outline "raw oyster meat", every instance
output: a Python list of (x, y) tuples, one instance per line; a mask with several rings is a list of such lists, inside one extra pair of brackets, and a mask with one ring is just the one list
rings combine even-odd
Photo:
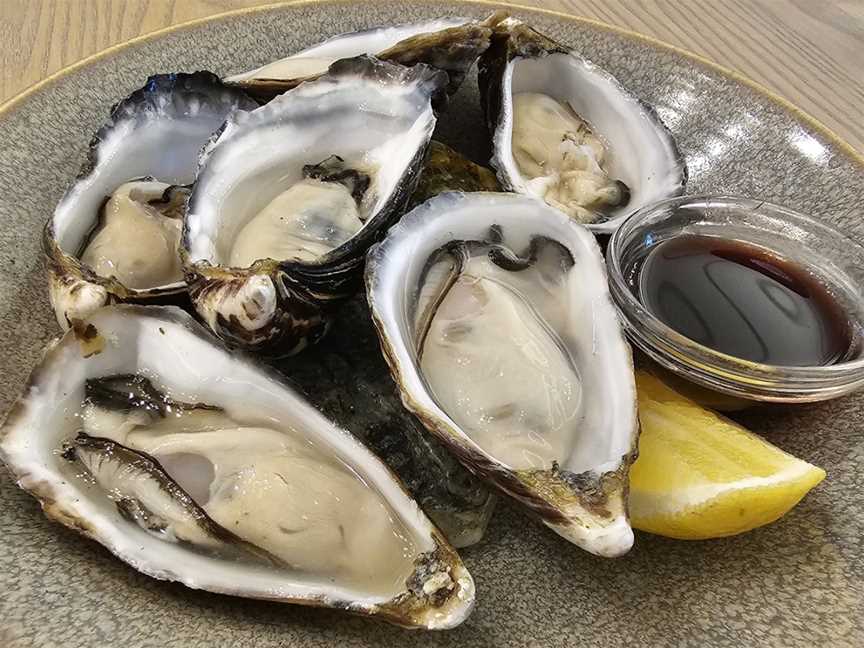
[(596, 218), (596, 213), (612, 208), (625, 206), (630, 198), (629, 188), (621, 181), (610, 178), (604, 166), (607, 155), (606, 147), (585, 122), (566, 105), (545, 94), (530, 92), (520, 92), (512, 96), (512, 153), (518, 170), (526, 180), (529, 191), (580, 222), (590, 222)]
[(511, 17), (497, 24), (491, 47), (480, 57), (478, 78), (486, 121), (493, 138), (493, 165), (505, 190), (535, 196), (587, 225), (595, 232), (612, 232), (625, 217), (647, 204), (683, 193), (687, 178), (686, 165), (674, 139), (653, 108), (629, 92), (612, 75), (571, 50)]
[(130, 289), (139, 290), (183, 282), (183, 271), (178, 252), (183, 213), (188, 192), (184, 187), (173, 186), (149, 179), (126, 182), (113, 192), (102, 208), (99, 223), (89, 237), (80, 258), (81, 263), (88, 267), (99, 276), (107, 279), (114, 278)]
[(384, 242), (370, 250), (367, 263), (367, 295), (385, 355), (407, 406), (467, 467), (525, 505), (546, 524), (573, 543), (601, 556), (625, 554), (634, 541), (627, 515), (627, 473), (636, 456), (638, 430), (632, 358), (608, 293), (602, 256), (591, 232), (533, 198), (497, 193), (445, 193), (417, 207), (392, 228)]
[(411, 627), (444, 628), (459, 624), (473, 607), (473, 583), (461, 560), (385, 466), (353, 436), (331, 423), (277, 378), (223, 347), (187, 314), (176, 308), (120, 305), (100, 309), (50, 347), (2, 429), (0, 452), (21, 486), (36, 496), (49, 516), (97, 540), (123, 560), (148, 575), (220, 593), (344, 609)]
[(200, 149), (234, 109), (251, 109), (257, 104), (240, 90), (224, 86), (216, 76), (208, 72), (152, 75), (143, 86), (113, 107), (110, 119), (92, 138), (87, 159), (75, 181), (65, 193), (43, 232), (43, 247), (47, 262), (49, 294), (59, 324), (66, 329), (74, 319), (82, 319), (104, 304), (125, 301), (155, 302), (176, 300), (187, 291), (178, 257), (178, 225), (181, 221), (186, 188), (194, 179)]
[(287, 376), (323, 414), (358, 437), (393, 470), (426, 513), (455, 548), (468, 546), (481, 541), (497, 498), (474, 476), (463, 467), (443, 444), (429, 434), (403, 406), (388, 369), (363, 295), (358, 295), (343, 306), (330, 334), (318, 344), (300, 354), (274, 363), (275, 367)]
[(277, 355), (293, 354), (324, 335), (337, 306), (361, 287), (364, 253), (400, 215), (417, 183), (436, 121), (430, 100), (446, 84), (446, 75), (420, 63), (410, 69), (364, 56), (340, 61), (331, 66), (328, 74), (289, 91), (253, 112), (237, 111), (205, 150), (187, 211), (183, 242), (184, 262), (193, 303), (202, 319), (222, 338), (237, 345)]
[(262, 258), (307, 262), (313, 262), (345, 243), (360, 231), (369, 215), (363, 212), (363, 200), (370, 185), (371, 175), (362, 169), (362, 164), (347, 165), (343, 159), (335, 155), (315, 165), (304, 165), (302, 170), (303, 178), (278, 195), (241, 228), (230, 250), (229, 265), (233, 267), (249, 267)]

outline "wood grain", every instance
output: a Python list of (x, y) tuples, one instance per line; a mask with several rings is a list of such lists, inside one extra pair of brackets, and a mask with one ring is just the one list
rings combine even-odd
[[(826, 124), (855, 148), (864, 153), (864, 123), (861, 118), (864, 101), (864, 0), (583, 0), (519, 0), (522, 4), (563, 11), (631, 29), (692, 51), (735, 70), (768, 87)], [(266, 4), (269, 0), (0, 0), (1, 102), (65, 66), (109, 46), (167, 26), (237, 8)]]

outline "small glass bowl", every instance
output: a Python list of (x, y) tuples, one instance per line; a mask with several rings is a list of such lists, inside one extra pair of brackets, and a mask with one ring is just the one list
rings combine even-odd
[[(636, 212), (618, 228), (609, 241), (606, 256), (610, 290), (631, 341), (663, 368), (698, 386), (747, 401), (786, 402), (808, 402), (832, 399), (864, 387), (864, 248), (838, 230), (784, 207), (753, 199), (724, 196), (684, 196), (654, 203)], [(822, 283), (847, 314), (852, 340), (849, 352), (841, 362), (823, 366), (776, 366), (749, 361), (722, 353), (693, 341), (663, 323), (643, 306), (638, 295), (638, 273), (642, 263), (655, 245), (682, 234), (715, 236), (759, 246), (795, 263)]]

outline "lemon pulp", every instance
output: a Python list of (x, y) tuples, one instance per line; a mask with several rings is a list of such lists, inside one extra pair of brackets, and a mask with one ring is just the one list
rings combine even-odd
[(825, 477), (825, 471), (788, 454), (740, 426), (680, 395), (651, 374), (639, 370), (636, 377), (641, 427), (638, 458), (630, 472), (630, 514), (633, 528), (678, 539), (705, 539), (738, 534), (777, 520), (792, 508)]

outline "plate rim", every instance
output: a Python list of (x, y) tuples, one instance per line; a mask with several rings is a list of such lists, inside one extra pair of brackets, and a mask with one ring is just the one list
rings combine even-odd
[[(860, 153), (837, 133), (819, 120), (781, 95), (737, 71), (691, 51), (630, 29), (610, 24), (602, 21), (557, 10), (523, 5), (507, 1), (489, 0), (449, 0), (458, 4), (486, 5), (491, 9), (506, 9), (544, 15), (604, 30), (684, 57), (749, 88), (791, 114), (827, 139), (855, 164), (864, 170), (864, 154)], [(37, 94), (70, 74), (123, 51), (177, 32), (183, 31), (209, 23), (214, 23), (253, 13), (262, 13), (285, 7), (308, 5), (337, 5), (354, 4), (359, 0), (289, 0), (230, 10), (164, 27), (115, 44), (69, 64), (27, 87), (0, 104), (0, 121), (6, 117), (33, 95)], [(376, 4), (394, 4), (395, 0), (376, 0)], [(418, 0), (409, 0), (421, 4)]]

